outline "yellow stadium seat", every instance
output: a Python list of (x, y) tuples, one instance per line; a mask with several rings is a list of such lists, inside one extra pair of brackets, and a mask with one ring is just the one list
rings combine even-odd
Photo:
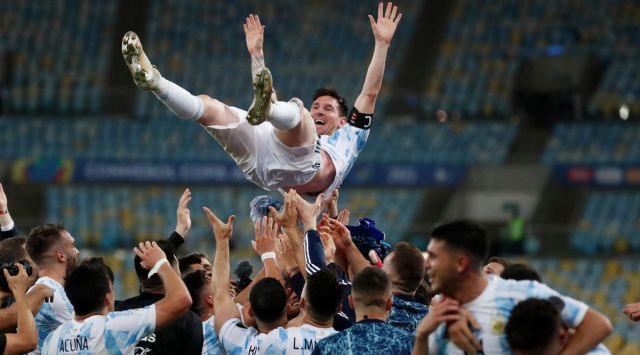
[(618, 276), (619, 273), (621, 269), (620, 263), (616, 260), (609, 260), (605, 265), (605, 270), (604, 275), (606, 279), (610, 279), (614, 277)]
[(560, 264), (561, 269), (565, 271), (570, 271), (574, 269), (575, 267), (575, 261), (573, 260), (567, 259), (563, 259)]
[(634, 341), (631, 341), (624, 345), (624, 347), (616, 354), (623, 355), (635, 355), (640, 354), (640, 344)]
[[(629, 249), (629, 244), (628, 240), (624, 239), (619, 239), (614, 242), (614, 250), (619, 253), (626, 253)], [(624, 238), (626, 237), (621, 236), (618, 238)]]
[(619, 352), (623, 345), (624, 341), (621, 335), (617, 334), (613, 334), (607, 338), (604, 342), (604, 345), (610, 350), (612, 354), (615, 354)]

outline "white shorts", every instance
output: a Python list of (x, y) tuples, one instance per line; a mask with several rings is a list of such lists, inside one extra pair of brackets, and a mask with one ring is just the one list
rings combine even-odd
[(320, 143), (319, 137), (314, 144), (303, 147), (287, 147), (275, 135), (274, 128), (271, 123), (265, 122), (257, 126), (250, 125), (246, 119), (247, 112), (235, 107), (228, 107), (238, 118), (238, 124), (202, 126), (211, 136), (215, 138), (241, 169), (248, 180), (269, 191), (276, 191), (280, 188), (305, 184), (311, 180), (321, 166)]

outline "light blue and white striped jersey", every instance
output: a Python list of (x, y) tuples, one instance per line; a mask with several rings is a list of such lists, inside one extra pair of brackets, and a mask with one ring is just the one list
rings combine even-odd
[(362, 151), (367, 140), (370, 130), (358, 128), (347, 124), (329, 136), (320, 136), (321, 148), (326, 151), (334, 164), (336, 173), (334, 180), (324, 192), (325, 196), (329, 196), (336, 188), (340, 186), (351, 169), (360, 152)]
[[(568, 327), (575, 328), (581, 323), (589, 307), (585, 303), (560, 294), (546, 285), (535, 281), (524, 281), (506, 280), (489, 274), (487, 287), (476, 299), (464, 305), (472, 314), (481, 326), (480, 331), (475, 332), (475, 336), (481, 343), (484, 354), (511, 354), (505, 333), (505, 327), (513, 309), (520, 301), (530, 298), (548, 299), (552, 297), (559, 297), (564, 303), (564, 307), (561, 313), (561, 318)], [(429, 336), (429, 354), (448, 354), (455, 355), (464, 353), (450, 341), (446, 333), (446, 324), (442, 324)], [(588, 354), (609, 354), (605, 347), (601, 344)]]
[(112, 355), (119, 354), (133, 354), (138, 341), (144, 337), (154, 332), (156, 320), (156, 309), (154, 304), (146, 307), (116, 312), (111, 312), (104, 316), (100, 315), (91, 316), (80, 322), (73, 320), (66, 322), (48, 336), (42, 347), (42, 355), (55, 354), (108, 354)]
[(268, 333), (262, 342), (259, 353), (262, 354), (276, 355), (311, 354), (317, 343), (320, 340), (337, 333), (333, 328), (321, 328), (306, 324), (300, 327), (284, 328), (280, 327)]
[(30, 353), (34, 355), (40, 354), (40, 350), (43, 343), (47, 336), (52, 332), (57, 329), (59, 325), (73, 319), (74, 315), (74, 309), (67, 296), (63, 286), (56, 281), (48, 277), (40, 277), (36, 282), (34, 286), (38, 284), (42, 284), (49, 287), (54, 291), (53, 298), (53, 302), (44, 302), (35, 317), (35, 322), (38, 333), (38, 345), (37, 349)]
[(257, 329), (253, 327), (246, 328), (238, 318), (233, 318), (224, 323), (220, 330), (219, 339), (223, 349), (229, 355), (239, 355), (243, 354), (256, 355), (266, 334), (259, 333)]
[(207, 321), (202, 322), (203, 330), (203, 338), (202, 355), (215, 355), (226, 354), (223, 350), (218, 338), (215, 332), (214, 322), (214, 318), (212, 315)]

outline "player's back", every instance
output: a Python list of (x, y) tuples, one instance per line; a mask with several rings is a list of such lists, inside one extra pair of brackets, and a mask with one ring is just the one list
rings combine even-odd
[(414, 343), (414, 336), (410, 333), (398, 328), (392, 326), (385, 321), (376, 319), (365, 319), (356, 323), (351, 327), (341, 332), (321, 340), (314, 349), (313, 354), (335, 354), (339, 353), (350, 354), (394, 354), (399, 355), (406, 354), (410, 354)]
[(119, 312), (112, 312), (105, 315), (95, 315), (80, 321), (72, 320), (64, 323), (47, 337), (43, 344), (41, 352), (43, 354), (132, 354), (137, 343), (140, 339), (154, 331), (155, 327), (155, 306)]
[(301, 354), (311, 354), (315, 347), (318, 341), (332, 335), (338, 333), (332, 328), (322, 328), (313, 326), (308, 324), (305, 324), (299, 327), (285, 328), (278, 328), (270, 332), (263, 341), (260, 347), (260, 354), (284, 354), (288, 355)]

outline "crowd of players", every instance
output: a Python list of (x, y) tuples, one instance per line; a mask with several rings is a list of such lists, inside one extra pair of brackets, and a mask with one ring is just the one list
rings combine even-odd
[[(487, 260), (488, 240), (482, 228), (470, 221), (456, 221), (438, 226), (432, 231), (426, 253), (403, 241), (391, 247), (373, 221), (363, 218), (358, 225), (349, 225), (349, 210), (338, 211), (338, 192), (327, 201), (307, 202), (293, 190), (285, 193), (282, 205), (252, 206), (255, 223), (254, 251), (262, 258), (262, 269), (251, 279), (246, 267), (241, 282), (232, 282), (229, 249), (235, 215), (221, 221), (207, 206), (202, 208), (212, 227), (215, 251), (212, 263), (205, 252), (193, 252), (177, 258), (177, 252), (191, 228), (190, 208), (191, 193), (187, 188), (178, 201), (176, 230), (167, 238), (139, 243), (131, 254), (140, 285), (138, 296), (118, 301), (113, 288), (114, 274), (100, 257), (81, 259), (73, 237), (63, 224), (47, 224), (33, 228), (27, 236), (20, 236), (8, 211), (8, 200), (0, 184), (0, 259), (3, 271), (0, 346), (5, 354), (39, 353), (48, 354), (333, 354), (436, 353), (459, 354), (609, 354), (602, 342), (613, 330), (608, 319), (582, 302), (563, 295), (546, 286), (533, 268), (494, 257)], [(625, 311), (633, 321), (637, 315), (629, 307)]]

